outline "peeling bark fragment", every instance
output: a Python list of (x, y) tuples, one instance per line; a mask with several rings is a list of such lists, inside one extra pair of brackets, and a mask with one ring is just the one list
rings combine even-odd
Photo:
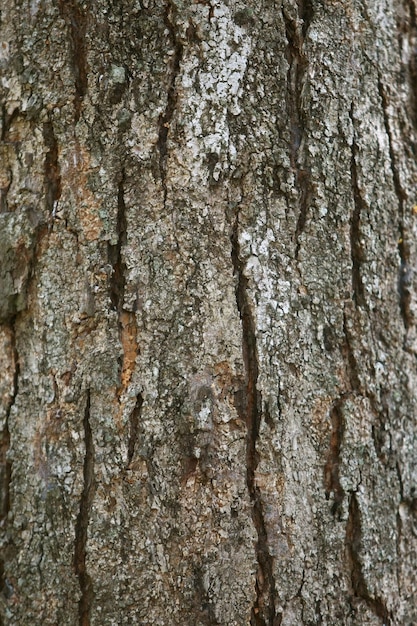
[(76, 524), (75, 533), (74, 564), (75, 572), (78, 577), (81, 592), (81, 596), (79, 602), (79, 626), (89, 626), (92, 606), (94, 595), (93, 582), (87, 571), (86, 562), (88, 531), (91, 509), (95, 491), (94, 459), (95, 455), (90, 419), (90, 409), (91, 405), (90, 390), (87, 393), (86, 404), (84, 416), (84, 439), (85, 451), (83, 475), (84, 479), (84, 483), (80, 503), (80, 509)]

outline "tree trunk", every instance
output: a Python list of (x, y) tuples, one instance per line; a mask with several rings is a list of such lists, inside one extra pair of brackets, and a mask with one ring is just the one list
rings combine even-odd
[(417, 260), (417, 8), (415, 0), (170, 0), (80, 1), (7, 0), (1, 8), (0, 282), (1, 506), (1, 623), (9, 625), (327, 625), (400, 625), (417, 623), (417, 408), (416, 264)]

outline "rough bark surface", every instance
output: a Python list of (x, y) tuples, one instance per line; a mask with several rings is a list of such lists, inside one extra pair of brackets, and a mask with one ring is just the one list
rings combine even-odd
[(224, 625), (233, 626), (417, 624), (417, 337), (416, 333), (417, 201), (417, 8), (415, 0), (95, 0), (3, 1), (0, 18), (0, 411), (1, 623), (7, 625)]

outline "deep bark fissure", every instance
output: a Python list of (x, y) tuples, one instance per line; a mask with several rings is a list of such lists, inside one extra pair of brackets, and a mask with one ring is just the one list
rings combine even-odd
[[(15, 107), (9, 115), (4, 104), (3, 103), (1, 117), (1, 133), (0, 142), (3, 144), (17, 144), (10, 136), (10, 131), (13, 126), (14, 122), (18, 120), (19, 116), (25, 116), (25, 114), (20, 111), (19, 107)], [(7, 176), (5, 177), (3, 172), (2, 181), (2, 186), (0, 189), (0, 213), (5, 213), (9, 211), (7, 196), (13, 181), (13, 168), (9, 166), (7, 169)], [(1, 162), (4, 159), (0, 159), (0, 163), (4, 166)]]
[(381, 101), (385, 129), (388, 139), (390, 162), (394, 188), (398, 201), (399, 214), (398, 229), (399, 233), (398, 246), (398, 251), (400, 259), (400, 266), (398, 280), (399, 301), (401, 314), (406, 332), (412, 324), (412, 318), (410, 306), (411, 298), (410, 290), (411, 270), (409, 259), (409, 248), (407, 242), (407, 232), (404, 223), (404, 207), (407, 196), (402, 186), (398, 169), (388, 111), (389, 104), (381, 78), (378, 78), (378, 89)]
[(59, 161), (59, 152), (58, 143), (54, 131), (53, 123), (50, 114), (48, 120), (43, 126), (43, 135), (44, 141), (47, 151), (45, 156), (44, 167), (45, 207), (50, 219), (55, 219), (59, 200), (61, 194), (61, 177)]
[(287, 41), (287, 61), (289, 66), (287, 74), (287, 94), (286, 98), (290, 125), (290, 163), (295, 175), (296, 182), (299, 192), (299, 213), (295, 233), (295, 247), (294, 258), (298, 259), (300, 247), (300, 237), (305, 228), (311, 195), (311, 174), (308, 168), (300, 164), (300, 149), (305, 133), (304, 114), (302, 104), (302, 94), (308, 62), (307, 58), (303, 50), (304, 37), (307, 31), (312, 14), (311, 2), (298, 2), (299, 16), (302, 22), (302, 27), (286, 14), (284, 7), (282, 11)]
[(410, 56), (408, 65), (411, 107), (411, 116), (414, 127), (417, 127), (417, 53), (416, 49), (417, 35), (417, 20), (415, 4), (414, 0), (409, 0), (408, 3), (410, 19), (410, 29), (408, 33)]
[(133, 459), (138, 439), (140, 421), (143, 403), (143, 397), (140, 392), (137, 396), (135, 406), (129, 417), (129, 433), (128, 446), (127, 465), (129, 466)]
[(135, 312), (125, 309), (126, 274), (127, 269), (123, 254), (127, 241), (127, 214), (125, 202), (125, 171), (122, 170), (118, 184), (118, 197), (116, 226), (117, 240), (115, 244), (108, 244), (108, 260), (112, 267), (112, 271), (109, 282), (109, 294), (113, 309), (117, 312), (119, 337), (124, 355), (119, 358), (120, 384), (117, 389), (117, 395), (120, 400), (122, 394), (126, 389), (131, 379), (138, 350), (137, 337), (137, 325)]
[[(20, 368), (16, 342), (16, 335), (15, 322), (14, 318), (10, 324), (10, 332), (11, 350), (14, 368), (13, 373), (12, 388), (9, 402), (6, 409), (5, 420), (0, 442), (0, 475), (1, 481), (0, 488), (1, 504), (0, 515), (0, 527), (5, 535), (6, 533), (8, 515), (11, 509), (10, 494), (10, 490), (12, 475), (12, 462), (7, 458), (10, 445), (10, 416), (19, 391), (19, 378)], [(0, 592), (12, 593), (12, 588), (9, 582), (5, 576), (4, 565), (5, 567), (5, 553), (7, 549), (7, 540), (0, 556)]]
[(251, 626), (276, 626), (275, 601), (276, 592), (273, 571), (273, 558), (269, 551), (266, 525), (264, 517), (262, 500), (259, 488), (256, 484), (256, 470), (258, 463), (258, 455), (256, 447), (259, 433), (262, 414), (261, 409), (261, 395), (257, 388), (258, 374), (259, 369), (258, 364), (256, 334), (256, 328), (248, 293), (248, 280), (244, 272), (244, 263), (241, 258), (238, 235), (239, 223), (237, 214), (235, 220), (231, 237), (232, 250), (231, 254), (234, 273), (236, 280), (236, 300), (242, 327), (242, 349), (246, 380), (242, 395), (244, 400), (236, 405), (242, 420), (246, 422), (247, 432), (246, 462), (248, 491), (252, 504), (252, 515), (258, 538), (256, 549), (258, 565), (258, 572), (256, 582), (256, 590), (257, 596), (252, 608), (251, 621)]
[(346, 536), (345, 543), (347, 560), (350, 573), (350, 580), (353, 596), (365, 602), (375, 615), (381, 619), (386, 626), (390, 626), (391, 618), (385, 603), (381, 597), (372, 597), (369, 591), (364, 577), (360, 555), (362, 539), (362, 523), (359, 505), (355, 492), (350, 492), (348, 520), (346, 527)]
[(69, 39), (73, 73), (74, 73), (75, 89), (74, 103), (75, 115), (75, 123), (79, 120), (81, 112), (82, 103), (88, 89), (88, 84), (86, 40), (87, 20), (86, 14), (76, 0), (60, 0), (59, 4), (61, 12), (68, 26), (70, 35)]
[(87, 396), (83, 422), (85, 451), (83, 473), (83, 488), (80, 501), (80, 508), (76, 523), (75, 534), (74, 565), (76, 574), (78, 578), (81, 592), (81, 596), (79, 602), (79, 626), (90, 626), (91, 609), (94, 596), (93, 583), (86, 566), (87, 543), (88, 537), (88, 529), (95, 490), (95, 480), (94, 467), (95, 457), (92, 431), (90, 421), (91, 398), (90, 390), (87, 390)]
[(327, 461), (325, 465), (324, 476), (326, 499), (329, 499), (331, 494), (333, 494), (332, 514), (340, 516), (340, 508), (344, 498), (345, 492), (340, 482), (340, 465), (341, 461), (340, 457), (345, 427), (343, 412), (342, 408), (344, 400), (344, 396), (340, 396), (335, 402), (330, 412), (331, 428), (330, 443)]
[[(350, 222), (350, 243), (352, 270), (352, 284), (353, 298), (356, 306), (366, 307), (366, 303), (363, 284), (361, 274), (361, 264), (363, 260), (363, 251), (361, 241), (361, 234), (360, 225), (362, 212), (365, 212), (367, 208), (361, 194), (358, 182), (357, 158), (358, 152), (358, 147), (353, 137), (351, 148), (351, 164), (350, 168), (352, 192), (354, 207), (352, 216)], [(350, 112), (350, 119), (354, 130), (353, 107), (353, 103)]]
[[(120, 319), (120, 314), (123, 308), (125, 288), (125, 276), (126, 266), (122, 256), (123, 247), (126, 243), (127, 233), (127, 228), (126, 209), (124, 197), (125, 171), (122, 170), (118, 184), (117, 195), (117, 211), (116, 226), (117, 240), (116, 244), (108, 244), (108, 260), (112, 267), (112, 273), (110, 279), (110, 297), (113, 307), (118, 313)], [(119, 327), (121, 323), (119, 318)]]
[(350, 330), (348, 328), (346, 311), (343, 314), (343, 330), (345, 338), (344, 347), (345, 345), (345, 355), (347, 362), (347, 370), (349, 378), (349, 382), (352, 392), (356, 392), (361, 393), (361, 385), (359, 375), (359, 370), (356, 358), (351, 343), (352, 339)]
[(314, 5), (313, 0), (297, 0), (298, 10), (299, 15), (302, 21), (302, 34), (305, 38), (308, 29), (312, 21), (314, 14)]
[(178, 96), (176, 82), (180, 71), (180, 67), (183, 56), (183, 45), (177, 36), (175, 25), (172, 19), (173, 6), (170, 0), (167, 2), (164, 18), (165, 24), (169, 33), (169, 37), (174, 51), (171, 67), (171, 74), (168, 89), (165, 109), (159, 118), (158, 146), (159, 154), (159, 168), (164, 198), (164, 206), (165, 206), (168, 192), (167, 188), (168, 152), (168, 143), (170, 127), (177, 104)]
[[(2, 185), (0, 188), (0, 213), (4, 213), (8, 211), (7, 195), (13, 181), (13, 171), (11, 167), (7, 167), (7, 177), (3, 176)], [(7, 114), (6, 107), (3, 103), (1, 111), (1, 128), (0, 143), (7, 143), (7, 134), (14, 115), (18, 115), (18, 111), (17, 107), (9, 117)]]

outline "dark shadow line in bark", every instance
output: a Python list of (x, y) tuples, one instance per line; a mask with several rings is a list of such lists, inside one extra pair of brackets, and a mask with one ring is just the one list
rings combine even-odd
[(417, 20), (415, 4), (414, 0), (408, 0), (407, 4), (409, 9), (409, 29), (408, 33), (409, 45), (409, 59), (408, 63), (409, 83), (410, 104), (412, 121), (415, 129), (417, 126), (417, 52), (413, 44), (413, 40), (417, 39)]
[(125, 308), (125, 297), (127, 268), (124, 256), (127, 240), (127, 213), (125, 201), (125, 184), (126, 176), (123, 168), (118, 181), (117, 196), (117, 209), (116, 228), (117, 240), (115, 244), (108, 244), (107, 251), (107, 257), (112, 269), (109, 281), (109, 295), (112, 306), (118, 317), (118, 331), (123, 353), (119, 359), (119, 367), (120, 383), (117, 389), (118, 400), (126, 389), (131, 377), (138, 348), (137, 339), (137, 325), (135, 312)]
[(123, 247), (126, 243), (127, 233), (127, 228), (126, 209), (124, 197), (125, 171), (122, 170), (118, 184), (117, 211), (117, 220), (116, 224), (117, 240), (116, 244), (108, 244), (108, 260), (112, 268), (109, 287), (111, 303), (115, 311), (117, 311), (120, 317), (121, 310), (123, 309), (125, 288), (125, 276), (126, 266), (122, 256), (122, 251)]
[[(290, 163), (295, 175), (296, 182), (299, 192), (299, 213), (295, 233), (295, 247), (294, 258), (298, 259), (300, 248), (300, 237), (304, 230), (306, 224), (311, 197), (312, 186), (310, 169), (300, 164), (300, 149), (305, 133), (304, 114), (302, 104), (302, 92), (305, 81), (305, 77), (308, 64), (308, 60), (303, 50), (304, 36), (308, 28), (309, 20), (303, 21), (303, 27), (300, 31), (299, 25), (287, 15), (286, 11), (282, 7), (282, 13), (287, 41), (287, 48), (286, 55), (288, 64), (287, 83), (287, 93), (286, 97), (290, 126)], [(299, 11), (306, 11), (306, 16), (310, 17), (309, 2), (300, 2)]]
[(54, 131), (53, 124), (50, 113), (48, 119), (43, 125), (43, 137), (45, 145), (47, 149), (44, 162), (44, 181), (45, 207), (49, 218), (53, 220), (56, 215), (58, 202), (61, 195), (61, 175), (59, 161), (58, 143)]
[(245, 387), (241, 394), (241, 400), (236, 404), (236, 408), (247, 427), (247, 443), (246, 454), (248, 491), (252, 504), (252, 515), (258, 538), (256, 547), (258, 566), (258, 572), (256, 582), (256, 599), (252, 608), (251, 626), (273, 626), (277, 624), (275, 612), (275, 600), (276, 592), (273, 571), (273, 558), (269, 552), (267, 532), (264, 516), (261, 494), (256, 482), (255, 474), (258, 463), (258, 454), (256, 448), (261, 419), (261, 395), (257, 388), (258, 374), (258, 363), (255, 324), (248, 295), (248, 280), (244, 273), (244, 265), (240, 256), (240, 247), (238, 239), (238, 213), (235, 220), (231, 237), (232, 250), (231, 254), (234, 273), (236, 280), (236, 300), (242, 326), (242, 349), (246, 375)]
[[(362, 213), (366, 212), (367, 208), (359, 188), (357, 162), (358, 148), (354, 137), (351, 147), (351, 164), (350, 169), (351, 179), (352, 195), (354, 203), (353, 213), (350, 222), (350, 245), (352, 269), (352, 284), (353, 298), (356, 306), (366, 307), (364, 288), (361, 275), (361, 266), (364, 256), (361, 241), (361, 231), (360, 226)], [(349, 114), (353, 129), (355, 128), (354, 119), (353, 102)]]
[(164, 19), (174, 51), (171, 67), (171, 74), (168, 89), (166, 106), (159, 118), (158, 147), (159, 153), (159, 167), (161, 180), (164, 196), (164, 204), (165, 206), (167, 195), (167, 188), (166, 181), (167, 177), (168, 145), (168, 140), (171, 122), (177, 105), (178, 94), (176, 83), (183, 55), (183, 45), (178, 39), (175, 26), (172, 20), (173, 4), (168, 0), (165, 13)]
[(80, 6), (77, 0), (59, 0), (59, 5), (61, 13), (68, 27), (70, 38), (70, 45), (72, 61), (72, 69), (74, 74), (75, 88), (74, 106), (75, 112), (75, 123), (79, 120), (81, 111), (82, 103), (88, 89), (87, 57), (86, 42), (87, 18), (85, 11)]
[(359, 370), (352, 343), (353, 335), (348, 326), (348, 320), (346, 312), (344, 310), (343, 317), (343, 331), (345, 339), (344, 344), (345, 358), (347, 362), (347, 367), (351, 391), (361, 394), (361, 385), (359, 375)]
[(378, 597), (372, 597), (368, 589), (363, 572), (362, 564), (360, 556), (362, 540), (362, 522), (358, 500), (355, 492), (351, 492), (349, 500), (349, 511), (346, 529), (345, 544), (346, 558), (350, 575), (351, 590), (354, 597), (364, 601), (374, 614), (381, 619), (386, 626), (390, 626), (391, 622), (391, 616), (382, 598)]
[(402, 186), (398, 169), (388, 111), (389, 104), (384, 86), (380, 77), (378, 78), (378, 90), (381, 100), (385, 130), (388, 138), (390, 163), (393, 180), (394, 188), (398, 200), (399, 216), (398, 229), (399, 233), (398, 246), (398, 251), (400, 259), (400, 266), (398, 278), (398, 286), (400, 310), (405, 330), (407, 331), (412, 324), (412, 317), (410, 308), (411, 296), (409, 287), (410, 287), (411, 270), (409, 260), (409, 245), (407, 241), (407, 233), (404, 222), (405, 214), (404, 208), (407, 197), (405, 192)]
[(133, 459), (138, 439), (141, 415), (143, 403), (143, 397), (140, 392), (137, 396), (135, 406), (129, 417), (129, 436), (128, 445), (127, 466), (129, 466)]
[(80, 501), (80, 509), (76, 524), (75, 533), (74, 566), (76, 574), (78, 578), (81, 592), (81, 596), (79, 602), (79, 626), (90, 626), (91, 610), (94, 597), (93, 583), (91, 578), (87, 571), (86, 562), (88, 533), (88, 529), (95, 490), (95, 482), (94, 467), (95, 457), (92, 431), (90, 421), (91, 397), (90, 390), (87, 390), (87, 396), (83, 422), (84, 430), (84, 436), (85, 452), (83, 472), (83, 488)]
[[(12, 462), (7, 458), (10, 445), (10, 416), (19, 391), (19, 376), (20, 372), (19, 357), (16, 344), (16, 329), (15, 325), (16, 317), (10, 321), (10, 331), (11, 348), (14, 364), (12, 390), (6, 411), (3, 430), (1, 434), (0, 447), (0, 475), (1, 481), (0, 485), (1, 493), (0, 525), (5, 535), (6, 531), (8, 515), (11, 509), (10, 491), (12, 475)], [(8, 543), (6, 542), (2, 548), (0, 556), (0, 591), (7, 596), (12, 595), (14, 591), (9, 580), (6, 578), (5, 569), (6, 555)]]
[(345, 426), (342, 406), (344, 401), (344, 396), (340, 396), (335, 402), (330, 412), (331, 428), (330, 442), (327, 460), (325, 465), (324, 474), (324, 478), (326, 499), (329, 499), (331, 494), (333, 494), (332, 514), (340, 519), (340, 510), (345, 494), (344, 490), (340, 482), (340, 468), (341, 458), (340, 458)]

